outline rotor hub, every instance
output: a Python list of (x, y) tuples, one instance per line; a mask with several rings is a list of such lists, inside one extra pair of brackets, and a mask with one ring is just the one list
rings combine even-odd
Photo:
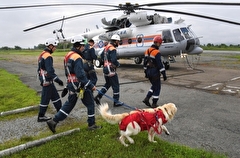
[(135, 3), (137, 4), (132, 4), (128, 2), (124, 5), (125, 4), (119, 4), (119, 8), (120, 10), (124, 10), (124, 12), (128, 15), (133, 12), (135, 12), (136, 9), (139, 9), (139, 4)]

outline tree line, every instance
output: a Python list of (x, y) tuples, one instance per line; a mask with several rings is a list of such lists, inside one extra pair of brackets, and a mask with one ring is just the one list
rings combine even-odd
[[(43, 44), (37, 44), (39, 45), (32, 47), (34, 48), (23, 48), (19, 46), (10, 47), (6, 46), (0, 48), (0, 50), (19, 50), (34, 49), (39, 50), (39, 49), (41, 50), (45, 48), (46, 46)], [(72, 43), (68, 42), (63, 42), (65, 43), (59, 43), (57, 47), (57, 49), (70, 49), (72, 47)]]
[[(226, 49), (233, 48), (240, 49), (240, 44), (236, 45), (230, 44), (231, 45), (223, 44), (213, 44), (209, 43), (207, 44), (202, 45), (200, 46), (204, 48), (205, 49)], [(45, 48), (46, 46), (43, 44), (37, 44), (39, 45), (32, 47), (34, 48), (22, 48), (19, 46), (9, 47), (5, 46), (0, 48), (0, 50), (19, 50), (32, 49), (36, 49), (36, 50), (40, 49), (40, 50)], [(57, 47), (57, 49), (70, 49), (72, 46), (73, 45), (69, 42), (65, 42), (63, 43), (59, 43)]]

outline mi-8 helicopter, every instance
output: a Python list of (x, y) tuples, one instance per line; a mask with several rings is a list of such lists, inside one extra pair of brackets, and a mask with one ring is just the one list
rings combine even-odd
[[(240, 25), (240, 23), (223, 19), (180, 11), (159, 9), (149, 7), (168, 5), (230, 5), (239, 6), (240, 3), (208, 2), (161, 2), (157, 3), (150, 3), (141, 5), (128, 3), (115, 6), (116, 5), (94, 4), (83, 4), (79, 3), (75, 4), (57, 4), (43, 5), (21, 6), (22, 7), (44, 7), (51, 6), (74, 5), (94, 5), (114, 8), (114, 9), (95, 11), (64, 18), (62, 19), (56, 20), (24, 30), (27, 31), (57, 22), (64, 21), (69, 19), (87, 15), (120, 10), (124, 11), (123, 15), (108, 21), (104, 18), (102, 18), (102, 23), (105, 27), (90, 31), (80, 34), (88, 40), (93, 38), (95, 41), (96, 52), (101, 52), (105, 42), (109, 41), (111, 36), (114, 34), (120, 35), (121, 41), (117, 51), (118, 53), (118, 58), (134, 58), (135, 64), (140, 64), (145, 50), (152, 44), (152, 39), (157, 35), (161, 35), (164, 41), (160, 49), (164, 64), (166, 69), (170, 67), (170, 62), (175, 62), (175, 56), (181, 56), (187, 59), (188, 55), (199, 55), (204, 51), (200, 46), (199, 36), (198, 38), (191, 29), (191, 25), (187, 25), (183, 23), (183, 18), (175, 21), (171, 18), (159, 15), (157, 12), (167, 12), (168, 13), (181, 14), (203, 18), (209, 19), (232, 24)], [(64, 41), (68, 38), (63, 37), (62, 28), (54, 31), (60, 41)], [(102, 62), (99, 58), (95, 63), (97, 67), (101, 66)], [(149, 15), (146, 11), (156, 11), (156, 13)], [(58, 33), (62, 34), (62, 38), (59, 38)], [(144, 8), (145, 5), (149, 8)], [(142, 11), (137, 11), (138, 10), (144, 10)]]

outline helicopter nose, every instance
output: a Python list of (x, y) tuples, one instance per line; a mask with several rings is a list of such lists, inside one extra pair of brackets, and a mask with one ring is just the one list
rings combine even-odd
[(196, 46), (194, 49), (187, 54), (191, 55), (197, 55), (203, 53), (203, 49), (201, 47), (197, 46)]
[(188, 52), (187, 54), (191, 55), (195, 55), (203, 53), (203, 50), (200, 46), (199, 48), (200, 43), (198, 38), (193, 38), (188, 40), (187, 39), (186, 51)]

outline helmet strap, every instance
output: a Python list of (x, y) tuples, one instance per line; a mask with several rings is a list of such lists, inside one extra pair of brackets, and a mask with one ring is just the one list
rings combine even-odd
[(51, 52), (53, 52), (53, 50), (55, 46), (54, 47), (51, 43), (48, 47)]

